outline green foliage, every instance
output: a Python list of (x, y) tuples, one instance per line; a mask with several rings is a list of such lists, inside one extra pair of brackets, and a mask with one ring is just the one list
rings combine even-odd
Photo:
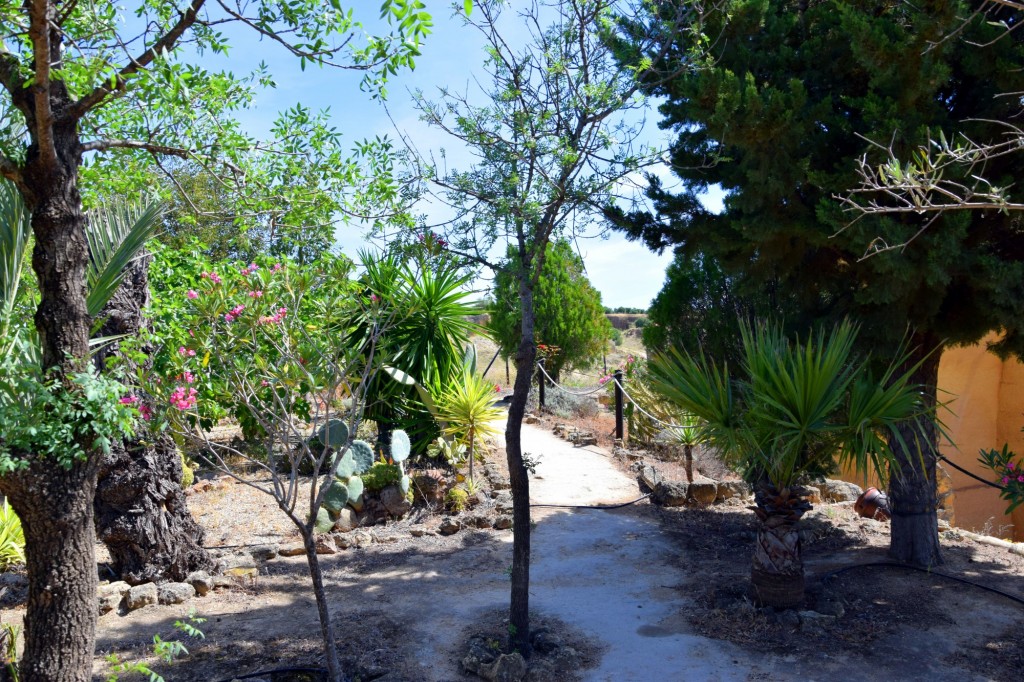
[(183, 451), (179, 451), (182, 469), (181, 487), (184, 489), (191, 487), (195, 481), (195, 474), (194, 470)]
[[(107, 682), (118, 682), (124, 674), (146, 676), (150, 682), (164, 682), (164, 678), (152, 670), (141, 661), (132, 663), (123, 662), (117, 654), (112, 653), (105, 658), (111, 667), (111, 671), (107, 678)], [(170, 663), (183, 656), (188, 655), (188, 650), (182, 642), (175, 640), (164, 640), (158, 635), (153, 636), (153, 654), (163, 662)], [(177, 620), (174, 624), (175, 628), (187, 636), (194, 639), (205, 639), (205, 634), (197, 627), (205, 622), (205, 618), (196, 617), (192, 610), (188, 615), (187, 620)]]
[(9, 359), (0, 366), (0, 450), (0, 476), (27, 467), (32, 459), (45, 456), (59, 466), (69, 469), (74, 461), (83, 461), (93, 452), (109, 453), (111, 443), (133, 435), (138, 410), (122, 401), (126, 391), (122, 383), (108, 376), (96, 374), (92, 369), (69, 375), (62, 383), (54, 372), (44, 375), (36, 368)]
[(25, 563), (24, 548), (25, 544), (24, 535), (20, 520), (6, 499), (0, 507), (0, 571), (5, 571), (14, 565)]
[[(979, 143), (1005, 139), (1007, 122), (1019, 113), (1019, 102), (1004, 94), (1024, 91), (1024, 43), (1000, 38), (1004, 29), (990, 24), (966, 2), (911, 4), (829, 0), (815, 3), (730, 1), (696, 18), (711, 44), (673, 43), (671, 68), (680, 67), (672, 83), (652, 87), (649, 94), (668, 98), (661, 106), (662, 125), (677, 131), (670, 163), (685, 190), (674, 194), (653, 178), (650, 191), (659, 219), (641, 213), (623, 217), (626, 232), (658, 249), (677, 243), (690, 263), (703, 256), (719, 262), (734, 295), (775, 294), (805, 315), (804, 333), (815, 319), (838, 319), (848, 314), (862, 324), (861, 343), (875, 349), (895, 350), (910, 324), (919, 360), (939, 344), (976, 343), (992, 330), (1005, 332), (995, 349), (1024, 355), (1024, 310), (1018, 304), (1024, 294), (1024, 238), (1016, 217), (996, 211), (944, 213), (906, 249), (862, 259), (872, 243), (901, 244), (919, 232), (931, 215), (862, 216), (854, 224), (838, 198), (860, 183), (857, 161), (866, 154), (869, 166), (888, 161), (888, 144), (899, 155), (922, 146), (931, 135), (961, 131)], [(996, 185), (1009, 186), (1024, 173), (1024, 155), (1010, 154), (987, 160), (985, 174)], [(724, 212), (716, 215), (702, 205), (699, 197), (716, 184), (726, 192)], [(1021, 13), (1004, 10), (1017, 23)]]
[(744, 364), (741, 377), (731, 372), (726, 365), (674, 351), (654, 358), (650, 364), (652, 387), (672, 402), (702, 421), (698, 436), (715, 446), (752, 486), (768, 481), (778, 492), (792, 487), (802, 479), (828, 474), (837, 462), (846, 462), (861, 472), (872, 471), (884, 477), (893, 457), (885, 435), (901, 440), (896, 426), (928, 413), (908, 372), (898, 375), (895, 368), (907, 362), (905, 356), (896, 358), (881, 378), (872, 377), (867, 360), (855, 358), (856, 327), (844, 322), (827, 333), (821, 331), (803, 343), (789, 341), (779, 328), (763, 324), (743, 331)]
[(428, 456), (436, 458), (443, 458), (446, 463), (454, 469), (465, 463), (467, 456), (467, 448), (466, 444), (455, 440), (450, 440), (443, 437), (438, 437), (427, 449)]
[(321, 507), (317, 512), (314, 523), (314, 530), (318, 533), (325, 533), (330, 532), (334, 525), (335, 521), (331, 517), (330, 513), (326, 507)]
[[(560, 352), (547, 360), (547, 371), (556, 379), (563, 368), (587, 367), (600, 356), (611, 333), (611, 326), (604, 314), (600, 295), (586, 277), (583, 262), (567, 240), (559, 240), (548, 246), (534, 291), (535, 335), (539, 343), (558, 347)], [(515, 355), (521, 333), (521, 311), (518, 280), (514, 273), (514, 264), (519, 258), (516, 248), (509, 248), (505, 268), (497, 274), (489, 327), (505, 358)]]
[(398, 483), (403, 478), (403, 473), (398, 465), (377, 461), (361, 477), (366, 491), (373, 492), (377, 492), (390, 485)]
[(980, 451), (979, 461), (994, 473), (1001, 488), (1000, 497), (1008, 502), (1006, 513), (1010, 514), (1024, 502), (1024, 459), (1020, 459), (1013, 451), (1009, 450), (1008, 444), (1004, 444), (1001, 450), (990, 449)]
[(370, 469), (374, 462), (373, 450), (369, 443), (359, 440), (355, 440), (350, 444), (349, 452), (352, 456), (353, 460), (353, 473), (358, 474), (364, 473)]
[(459, 513), (463, 511), (467, 508), (469, 495), (465, 489), (460, 487), (453, 487), (446, 492), (445, 497), (445, 505), (452, 513)]
[(323, 501), (324, 507), (330, 511), (337, 513), (349, 502), (350, 496), (348, 488), (345, 484), (338, 480), (334, 480), (330, 484)]
[(20, 682), (18, 666), (18, 637), (22, 628), (10, 623), (0, 623), (0, 663), (10, 682)]
[(495, 405), (495, 387), (481, 375), (466, 371), (435, 397), (435, 402), (439, 419), (448, 424), (443, 432), (457, 442), (471, 446), (484, 446), (487, 438), (495, 435), (500, 431), (496, 423), (504, 416), (504, 411)]
[(322, 426), (317, 433), (317, 437), (321, 444), (327, 447), (333, 447), (340, 450), (348, 441), (349, 437), (349, 429), (343, 420), (335, 419)]

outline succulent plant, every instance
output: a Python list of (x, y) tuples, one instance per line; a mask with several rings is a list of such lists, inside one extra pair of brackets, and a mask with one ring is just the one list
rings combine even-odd
[(324, 497), (324, 507), (331, 511), (338, 512), (343, 508), (348, 501), (350, 496), (347, 486), (339, 480), (333, 480)]
[(338, 449), (348, 442), (349, 436), (349, 430), (344, 421), (335, 419), (322, 426), (318, 433), (318, 440), (326, 447), (331, 447)]
[(351, 476), (346, 482), (349, 498), (348, 503), (354, 506), (354, 503), (359, 503), (361, 506), (361, 500), (364, 489), (364, 484), (362, 480), (359, 476)]
[(391, 435), (391, 458), (396, 464), (405, 461), (409, 456), (411, 452), (411, 446), (409, 438), (405, 431), (401, 430), (394, 430)]
[(326, 508), (321, 507), (317, 515), (314, 526), (315, 531), (319, 533), (327, 533), (333, 528), (334, 522)]
[(401, 491), (403, 495), (407, 495), (410, 490), (410, 479), (408, 475), (403, 475), (399, 482), (399, 486)]
[(357, 474), (361, 474), (367, 471), (373, 464), (374, 460), (373, 449), (367, 442), (360, 440), (354, 440), (349, 447), (349, 451), (346, 455), (352, 454), (355, 466), (353, 471), (348, 475)]
[(339, 479), (347, 479), (355, 473), (356, 463), (351, 450), (342, 457), (334, 471), (334, 475)]

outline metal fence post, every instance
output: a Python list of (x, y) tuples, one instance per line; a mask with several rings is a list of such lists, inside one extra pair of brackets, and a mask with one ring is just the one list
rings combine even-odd
[(623, 374), (621, 369), (617, 369), (614, 374), (615, 386), (614, 394), (615, 398), (615, 428), (616, 438), (621, 442), (624, 436), (623, 411), (623, 392), (622, 388)]

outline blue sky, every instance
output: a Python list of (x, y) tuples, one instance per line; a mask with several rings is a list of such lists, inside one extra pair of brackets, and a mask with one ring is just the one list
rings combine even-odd
[[(334, 124), (353, 145), (358, 140), (379, 135), (396, 138), (395, 124), (413, 139), (421, 151), (445, 149), (449, 167), (466, 168), (470, 158), (442, 135), (419, 121), (408, 92), (420, 88), (429, 98), (442, 86), (474, 92), (473, 76), (482, 76), (483, 39), (471, 28), (462, 26), (460, 19), (451, 16), (447, 4), (427, 1), (435, 25), (412, 72), (403, 72), (389, 82), (387, 106), (395, 123), (389, 119), (382, 105), (359, 90), (359, 73), (311, 67), (301, 71), (297, 60), (274, 43), (259, 40), (249, 32), (232, 33), (232, 49), (227, 60), (219, 58), (207, 60), (206, 66), (232, 69), (240, 76), (262, 60), (268, 65), (278, 87), (259, 93), (253, 108), (240, 114), (243, 123), (254, 134), (263, 135), (278, 112), (299, 102), (315, 110), (329, 109)], [(582, 240), (577, 243), (591, 281), (601, 293), (606, 307), (629, 306), (646, 308), (663, 283), (665, 269), (672, 256), (668, 252), (659, 256), (647, 250), (642, 244), (629, 242), (617, 233), (607, 233), (605, 238)], [(338, 231), (340, 248), (350, 254), (364, 244), (359, 227), (342, 225)], [(379, 15), (379, 2), (354, 2), (355, 14), (371, 25)], [(649, 144), (664, 144), (668, 139), (656, 128), (657, 112), (648, 112), (645, 134)], [(512, 43), (524, 29), (509, 23), (507, 39)], [(709, 197), (709, 206), (720, 206), (721, 196)], [(662, 169), (665, 180), (669, 179), (668, 169)]]

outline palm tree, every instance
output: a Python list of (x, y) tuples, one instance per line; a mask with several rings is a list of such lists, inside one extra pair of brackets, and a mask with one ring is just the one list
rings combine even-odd
[(896, 368), (905, 366), (905, 356), (894, 360), (878, 379), (869, 370), (869, 358), (856, 358), (854, 350), (857, 328), (845, 321), (826, 333), (823, 329), (803, 342), (790, 342), (778, 327), (765, 324), (742, 328), (743, 363), (741, 376), (731, 375), (728, 366), (673, 350), (651, 361), (652, 384), (656, 392), (701, 420), (701, 438), (717, 447), (729, 463), (736, 467), (755, 491), (754, 512), (760, 521), (753, 560), (751, 581), (755, 599), (761, 604), (790, 609), (803, 601), (804, 576), (797, 522), (811, 507), (802, 481), (829, 473), (839, 463), (884, 475), (894, 460), (885, 435), (903, 442), (895, 426), (922, 414), (925, 408), (910, 380), (912, 369), (900, 375)]
[(495, 394), (494, 385), (475, 372), (475, 364), (465, 366), (462, 375), (442, 390), (435, 400), (437, 408), (437, 417), (446, 424), (445, 434), (468, 446), (469, 480), (474, 481), (474, 447), (477, 443), (482, 445), (487, 437), (495, 435), (499, 432), (498, 422), (504, 414), (503, 410), (494, 405)]

